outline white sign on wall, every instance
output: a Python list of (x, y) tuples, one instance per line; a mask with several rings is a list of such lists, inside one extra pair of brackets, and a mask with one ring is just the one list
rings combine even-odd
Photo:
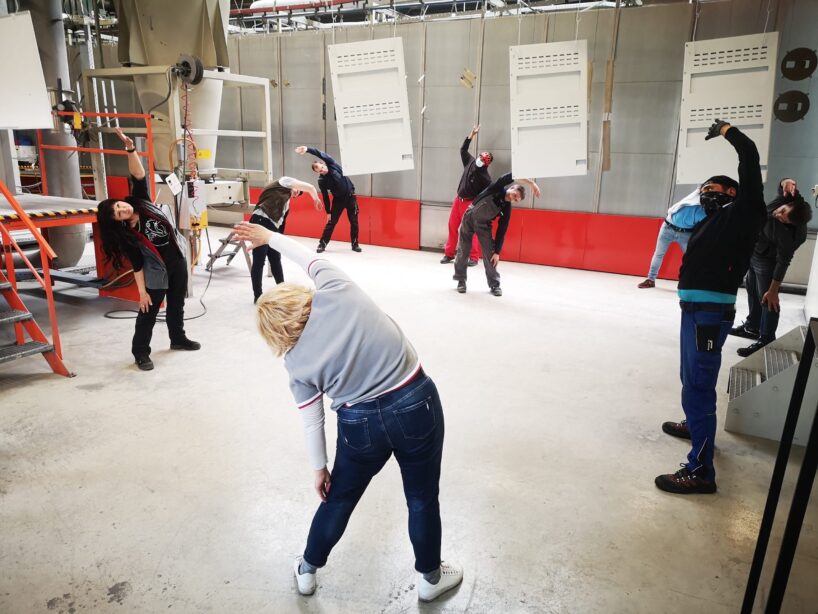
[(712, 175), (722, 174), (737, 178), (737, 157), (734, 149), (726, 140), (719, 138), (705, 142), (704, 138), (712, 122), (717, 118), (737, 126), (756, 143), (760, 156), (762, 175), (766, 180), (766, 174), (777, 56), (778, 32), (767, 33), (686, 43), (677, 156), (677, 184), (699, 184)]
[(0, 129), (22, 129), (47, 128), (52, 126), (51, 109), (44, 79), (30, 12), (24, 11), (0, 17), (0, 68), (0, 84), (3, 84), (3, 92), (0, 98)]
[(587, 40), (515, 46), (510, 47), (510, 91), (512, 169), (514, 177), (550, 177), (587, 174), (588, 63), (587, 58)]
[(355, 175), (414, 169), (414, 165), (402, 38), (384, 39), (328, 46), (335, 109), (342, 164), (346, 175)]

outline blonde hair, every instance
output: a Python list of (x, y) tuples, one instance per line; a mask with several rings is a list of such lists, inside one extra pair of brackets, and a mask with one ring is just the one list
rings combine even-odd
[(261, 295), (256, 302), (257, 312), (257, 323), (259, 332), (277, 356), (281, 356), (293, 347), (298, 341), (310, 316), (314, 291), (306, 287), (290, 283), (282, 283)]

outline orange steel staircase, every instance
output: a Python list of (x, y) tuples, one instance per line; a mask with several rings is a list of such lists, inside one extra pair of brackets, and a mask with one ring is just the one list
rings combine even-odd
[[(7, 308), (0, 301), (0, 326), (13, 325), (15, 334), (15, 343), (4, 346), (0, 345), (0, 364), (36, 354), (42, 354), (54, 373), (69, 377), (75, 375), (68, 370), (63, 362), (50, 271), (50, 263), (56, 254), (4, 183), (0, 180), (0, 195), (5, 198), (17, 214), (16, 224), (30, 231), (38, 243), (41, 257), (42, 271), (38, 272), (21, 249), (4, 223), (0, 220), (0, 247), (2, 251), (2, 264), (0, 264), (0, 293), (7, 304)], [(15, 251), (32, 273), (35, 279), (40, 283), (46, 294), (52, 339), (47, 337), (23, 302), (18, 292), (13, 257)]]

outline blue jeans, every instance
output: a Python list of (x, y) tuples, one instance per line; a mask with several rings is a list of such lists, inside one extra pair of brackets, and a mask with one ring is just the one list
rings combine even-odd
[(655, 282), (664, 257), (672, 242), (678, 243), (683, 253), (686, 251), (687, 246), (691, 233), (685, 233), (676, 231), (663, 222), (657, 238), (656, 248), (651, 261), (648, 278)]
[(345, 407), (338, 411), (338, 435), (335, 461), (331, 474), (331, 486), (326, 502), (321, 503), (313, 519), (303, 558), (314, 567), (324, 566), (331, 551), (343, 534), (353, 510), (373, 477), (380, 471), (393, 453), (400, 467), (408, 510), (408, 529), (415, 556), (415, 570), (425, 574), (439, 568), (441, 560), (441, 525), (438, 495), (444, 433), (444, 421), (441, 403), (434, 382), (422, 373), (407, 385), (373, 400)]
[(749, 314), (745, 321), (746, 328), (760, 333), (759, 339), (764, 342), (772, 342), (776, 337), (776, 332), (779, 320), (779, 312), (772, 311), (760, 301), (769, 288), (772, 280), (775, 263), (753, 256), (745, 280), (748, 297), (749, 309)]
[(716, 387), (721, 361), (721, 350), (735, 319), (735, 308), (734, 304), (696, 303), (682, 302), (680, 345), (681, 351), (681, 367), (680, 372), (682, 387), (681, 400), (691, 438), (692, 448), (688, 456), (686, 466), (689, 471), (707, 480), (715, 480), (713, 460), (716, 429)]

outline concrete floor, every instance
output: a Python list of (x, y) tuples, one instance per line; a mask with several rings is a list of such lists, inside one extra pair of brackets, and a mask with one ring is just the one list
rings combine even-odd
[[(662, 493), (652, 484), (656, 474), (674, 471), (687, 452), (685, 443), (660, 433), (661, 421), (679, 418), (678, 311), (673, 282), (661, 282), (655, 290), (637, 290), (638, 278), (509, 263), (501, 264), (505, 297), (489, 296), (481, 267), (470, 270), (469, 294), (459, 296), (439, 255), (366, 246), (359, 256), (335, 241), (328, 251), (403, 327), (439, 388), (446, 412), (447, 434), (441, 490), (445, 556), (466, 568), (461, 589), (435, 605), (418, 605), (398, 467), (391, 462), (368, 490), (311, 598), (298, 597), (291, 574), (291, 559), (301, 551), (317, 499), (283, 365), (269, 353), (255, 330), (249, 275), (242, 261), (217, 266), (205, 298), (207, 316), (188, 322), (188, 335), (204, 344), (200, 353), (169, 352), (164, 328), (156, 326), (153, 373), (138, 372), (128, 352), (133, 323), (102, 318), (104, 313), (125, 304), (77, 288), (61, 291), (58, 306), (66, 359), (77, 378), (53, 377), (40, 357), (0, 367), (0, 612), (7, 612), (453, 612), (736, 612), (740, 605), (777, 447), (771, 442), (719, 431), (717, 458), (719, 494), (686, 498)], [(818, 609), (818, 509), (814, 497), (804, 525), (783, 611), (812, 613)], [(724, 416), (726, 375), (743, 340), (728, 338), (720, 380), (720, 425)], [(802, 322), (802, 297), (785, 295), (782, 331)], [(23, 298), (42, 316), (45, 303), (33, 291)], [(799, 451), (787, 476), (786, 497), (794, 483)], [(285, 263), (288, 280), (306, 279), (300, 271)], [(200, 294), (208, 275), (199, 269), (194, 282)], [(777, 546), (785, 512), (780, 509), (773, 544)], [(188, 301), (187, 316), (202, 312), (197, 300)], [(743, 315), (745, 295), (740, 291), (738, 312)]]

